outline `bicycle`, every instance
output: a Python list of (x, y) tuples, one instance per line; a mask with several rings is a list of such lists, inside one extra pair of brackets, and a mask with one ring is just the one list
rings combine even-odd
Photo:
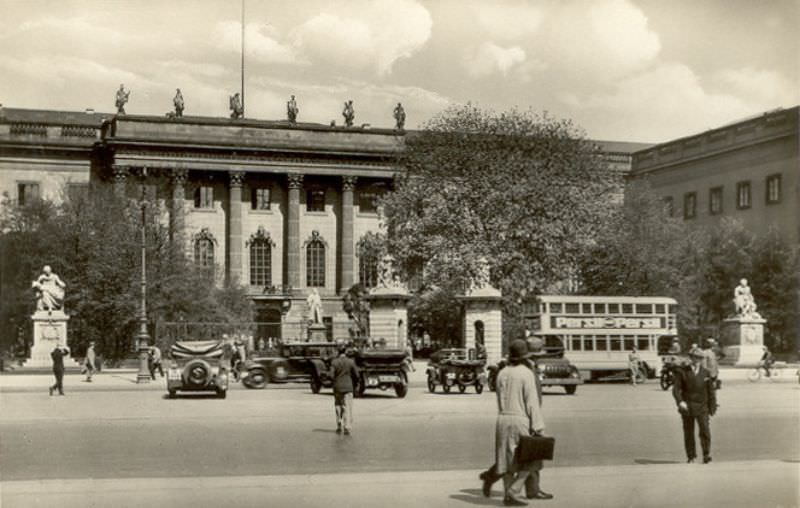
[[(770, 368), (768, 376), (766, 369), (760, 365), (753, 370), (748, 376), (748, 380), (751, 382), (755, 382), (760, 380), (764, 375), (772, 381), (774, 381), (780, 377), (780, 370), (774, 366)], [(762, 374), (762, 370), (765, 372)]]

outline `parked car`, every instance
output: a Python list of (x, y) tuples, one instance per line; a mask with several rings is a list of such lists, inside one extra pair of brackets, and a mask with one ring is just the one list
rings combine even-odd
[(171, 346), (169, 352), (170, 362), (167, 372), (167, 389), (170, 398), (174, 398), (179, 391), (190, 392), (200, 392), (205, 391), (215, 392), (219, 398), (225, 398), (227, 393), (228, 379), (227, 359), (223, 359), (223, 343), (219, 341), (180, 341)]
[(427, 385), (430, 392), (435, 392), (436, 386), (441, 385), (444, 392), (448, 394), (453, 386), (457, 386), (460, 393), (464, 393), (468, 386), (474, 386), (476, 393), (480, 394), (487, 383), (485, 371), (486, 358), (476, 358), (475, 351), (462, 348), (441, 349), (432, 354), (427, 369)]
[(258, 389), (263, 389), (270, 383), (286, 383), (290, 382), (309, 383), (313, 393), (318, 393), (322, 387), (331, 387), (332, 383), (329, 374), (330, 360), (336, 356), (338, 345), (332, 342), (284, 342), (269, 350), (259, 352), (253, 357), (247, 360), (240, 375), (242, 382), (247, 388)]
[(408, 378), (409, 364), (406, 360), (407, 356), (405, 350), (360, 347), (353, 352), (355, 362), (360, 372), (360, 379), (356, 391), (356, 395), (363, 396), (367, 389), (378, 389), (382, 390), (393, 389), (399, 398), (404, 398), (408, 390)]
[[(534, 358), (537, 365), (537, 370), (542, 387), (555, 386), (562, 386), (567, 394), (572, 395), (576, 393), (577, 388), (583, 381), (577, 368), (564, 355), (565, 348), (559, 338), (552, 336), (548, 336), (542, 351)], [(506, 357), (495, 365), (489, 367), (488, 383), (490, 390), (495, 391), (497, 375), (508, 363)]]

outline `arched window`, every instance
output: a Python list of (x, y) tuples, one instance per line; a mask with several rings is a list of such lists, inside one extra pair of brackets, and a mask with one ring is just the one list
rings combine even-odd
[(194, 238), (194, 260), (196, 265), (202, 268), (207, 269), (213, 273), (214, 267), (215, 267), (214, 256), (215, 245), (216, 241), (207, 228), (203, 228)]
[(272, 284), (271, 279), (271, 258), (273, 243), (268, 232), (267, 233), (261, 225), (246, 243), (249, 248), (250, 285), (263, 286), (269, 286)]
[(326, 248), (324, 242), (320, 237), (318, 231), (313, 231), (311, 239), (306, 242), (306, 285), (309, 287), (325, 287), (325, 252)]

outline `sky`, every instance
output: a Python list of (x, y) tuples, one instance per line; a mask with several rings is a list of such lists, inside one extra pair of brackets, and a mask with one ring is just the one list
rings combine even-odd
[[(697, 133), (752, 115), (800, 103), (800, 0), (310, 0), (245, 0), (245, 105), (247, 118), (273, 120), (286, 118), (286, 100), (294, 93), (300, 110), (298, 121), (342, 124), (342, 102), (353, 99), (357, 123), (392, 128), (394, 104), (402, 101), (407, 115), (406, 128), (418, 128), (449, 105), (470, 103), (500, 112), (514, 107), (571, 119), (591, 138), (601, 140), (661, 142)], [(114, 112), (114, 94), (121, 83), (131, 91), (127, 113), (163, 115), (171, 109), (176, 87), (181, 89), (186, 103), (185, 115), (228, 117), (228, 97), (240, 89), (242, 0), (0, 0), (0, 103), (7, 107)]]

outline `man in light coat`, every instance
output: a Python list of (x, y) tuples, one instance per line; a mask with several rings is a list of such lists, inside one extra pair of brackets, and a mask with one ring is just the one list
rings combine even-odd
[(86, 373), (86, 382), (92, 382), (92, 378), (94, 371), (96, 367), (96, 361), (95, 344), (92, 340), (87, 348), (84, 366)]
[(509, 366), (498, 373), (497, 384), (498, 418), (497, 416), (495, 439), (496, 447), (495, 454), (497, 473), (503, 475), (505, 496), (504, 506), (523, 506), (527, 503), (521, 499), (521, 490), (529, 476), (533, 474), (537, 465), (533, 463), (522, 467), (514, 462), (514, 455), (521, 437), (541, 433), (545, 427), (536, 386), (535, 375), (525, 362), (529, 355), (527, 343), (523, 340), (516, 340), (510, 345)]

